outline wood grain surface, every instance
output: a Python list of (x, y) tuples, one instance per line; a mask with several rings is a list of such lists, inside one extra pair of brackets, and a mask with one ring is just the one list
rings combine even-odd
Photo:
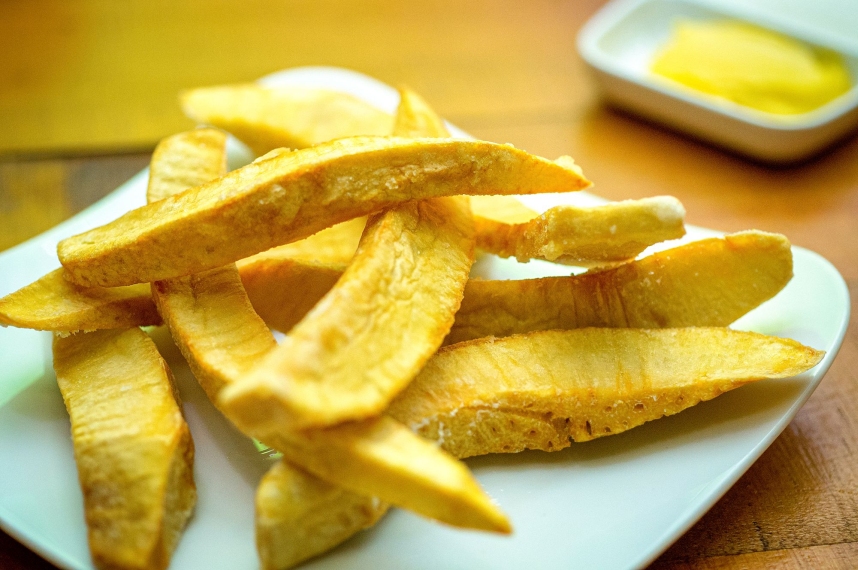
[[(0, 38), (0, 251), (35, 235), (93, 203), (145, 166), (157, 139), (192, 125), (180, 115), (175, 97), (180, 89), (202, 85), (246, 81), (276, 70), (297, 65), (335, 65), (353, 68), (392, 84), (405, 83), (424, 95), (443, 115), (477, 137), (515, 145), (544, 156), (572, 155), (596, 184), (594, 192), (613, 200), (670, 194), (685, 203), (688, 223), (730, 231), (752, 228), (784, 233), (796, 244), (820, 253), (838, 267), (854, 296), (858, 278), (858, 140), (853, 136), (818, 158), (797, 166), (773, 168), (755, 164), (603, 106), (575, 48), (575, 33), (603, 2), (562, 0), (400, 3), (393, 1), (185, 2), (13, 0), (3, 3)], [(717, 505), (652, 565), (656, 569), (858, 568), (858, 331), (851, 325), (841, 351), (822, 384), (786, 430)], [(0, 569), (31, 570), (53, 567), (0, 531)]]

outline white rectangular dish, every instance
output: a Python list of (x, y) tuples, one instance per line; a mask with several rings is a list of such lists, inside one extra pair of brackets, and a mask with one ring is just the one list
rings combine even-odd
[[(839, 350), (849, 319), (850, 301), (845, 283), (834, 267), (816, 253), (794, 247), (795, 277), (780, 294), (742, 319), (735, 327), (787, 337), (828, 352), (820, 365), (796, 378), (752, 384), (683, 412), (618, 435), (572, 446), (557, 453), (528, 452), (467, 460), (482, 485), (512, 519), (514, 535), (502, 537), (452, 529), (401, 511), (391, 512), (379, 525), (301, 568), (327, 569), (478, 568), (633, 568), (646, 566), (695, 522), (737, 480), (783, 430), (818, 385)], [(0, 527), (62, 569), (92, 570), (66, 411), (52, 371), (49, 333), (0, 327), (0, 508)], [(214, 409), (194, 380), (185, 362), (163, 329), (152, 333), (175, 375), (196, 447), (195, 473), (199, 494), (197, 509), (169, 567), (173, 570), (237, 570), (258, 568), (253, 535), (253, 499), (256, 485), (270, 463)], [(0, 296), (17, 289), (58, 266), (56, 247), (58, 240), (104, 223), (145, 202), (147, 175), (145, 169), (99, 203), (55, 228), (0, 255)], [(398, 101), (395, 90), (366, 76), (334, 68), (299, 68), (265, 78), (267, 84), (324, 87), (348, 92), (391, 112)], [(567, 268), (546, 264), (487, 263), (479, 269), (483, 277), (514, 278), (569, 273)], [(537, 197), (542, 209), (571, 197)], [(690, 228), (686, 241), (712, 235), (712, 231)], [(234, 148), (230, 157), (238, 163), (248, 159)], [(578, 203), (599, 200), (582, 193), (574, 198)]]
[[(840, 40), (837, 36), (766, 11), (743, 8), (735, 3), (719, 3), (689, 0), (616, 0), (607, 5), (584, 26), (578, 36), (578, 50), (592, 71), (602, 93), (611, 104), (732, 151), (766, 162), (787, 163), (806, 159), (849, 134), (858, 124), (858, 46)], [(648, 70), (653, 57), (669, 38), (672, 27), (677, 18), (696, 20), (733, 19), (746, 21), (840, 53), (851, 73), (853, 86), (847, 93), (810, 112), (797, 115), (778, 115), (760, 111), (698, 92), (655, 76)]]

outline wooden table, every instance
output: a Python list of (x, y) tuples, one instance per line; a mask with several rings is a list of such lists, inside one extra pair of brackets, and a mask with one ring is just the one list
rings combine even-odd
[[(407, 4), (391, 0), (287, 2), (183, 3), (85, 1), (74, 3), (45, 0), (5, 5), (0, 30), (0, 250), (45, 230), (94, 202), (146, 165), (157, 138), (192, 126), (180, 114), (174, 98), (178, 90), (191, 86), (251, 80), (265, 73), (292, 66), (327, 64), (353, 68), (392, 84), (405, 83), (424, 95), (442, 114), (479, 138), (511, 143), (542, 156), (573, 155), (596, 185), (595, 192), (613, 200), (671, 193), (685, 203), (689, 223), (731, 231), (752, 228), (784, 233), (796, 244), (817, 251), (836, 265), (853, 292), (858, 282), (858, 141), (853, 137), (810, 163), (786, 168), (770, 168), (748, 162), (602, 106), (574, 46), (575, 33), (602, 2), (595, 0), (460, 3), (444, 0)], [(858, 333), (853, 325), (826, 379), (792, 423), (721, 501), (652, 566), (661, 569), (767, 568), (771, 567), (850, 568), (858, 564)], [(0, 532), (0, 568), (33, 570), (53, 567)]]

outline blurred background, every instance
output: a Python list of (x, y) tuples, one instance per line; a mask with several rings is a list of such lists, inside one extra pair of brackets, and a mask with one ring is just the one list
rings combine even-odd
[[(796, 244), (818, 251), (835, 264), (853, 290), (858, 280), (858, 141), (852, 136), (808, 163), (778, 168), (756, 164), (604, 106), (574, 44), (578, 30), (605, 2), (601, 0), (479, 0), (474, 2), (367, 0), (208, 1), (0, 0), (0, 252), (40, 233), (100, 199), (146, 165), (159, 138), (194, 126), (180, 112), (176, 95), (184, 88), (251, 81), (268, 73), (295, 66), (326, 65), (348, 67), (393, 85), (404, 83), (423, 95), (443, 116), (478, 138), (510, 143), (542, 156), (572, 155), (596, 184), (594, 192), (612, 200), (670, 194), (684, 202), (689, 223), (731, 231), (753, 228), (784, 233)], [(657, 564), (673, 568), (761, 567), (782, 560), (766, 551), (822, 557), (823, 561), (858, 559), (858, 480), (853, 455), (858, 442), (858, 400), (853, 392), (858, 368), (858, 346), (854, 332), (822, 387), (789, 428), (732, 491)], [(754, 6), (794, 18), (854, 44), (858, 39), (858, 6), (854, 0), (825, 0), (827, 11), (807, 0), (754, 0)], [(0, 568), (49, 567), (0, 532)]]
[[(224, 83), (247, 82), (274, 71), (295, 66), (330, 65), (352, 68), (394, 85), (404, 83), (423, 95), (441, 114), (475, 136), (516, 145), (543, 156), (573, 155), (597, 184), (597, 192), (611, 198), (636, 197), (666, 192), (664, 159), (680, 154), (701, 166), (683, 187), (705, 187), (713, 176), (756, 193), (759, 185), (783, 186), (780, 175), (743, 163), (734, 171), (720, 167), (722, 160), (734, 165), (734, 158), (603, 108), (575, 47), (576, 30), (605, 2), (601, 0), (482, 1), (459, 3), (449, 1), (403, 2), (372, 0), (156, 2), (93, 0), (4, 0), (0, 29), (0, 223), (0, 250), (50, 227), (94, 201), (146, 164), (146, 156), (161, 137), (193, 126), (181, 113), (176, 98), (181, 89)], [(825, 0), (844, 10), (820, 10), (801, 0), (755, 0), (761, 8), (791, 14), (805, 23), (825, 28), (853, 41), (858, 17), (851, 0)], [(820, 200), (825, 200), (832, 167), (806, 171)], [(792, 174), (784, 174), (799, 193), (806, 186)], [(714, 221), (722, 229), (747, 226), (745, 219), (726, 224)], [(70, 189), (60, 195), (50, 190), (60, 184)], [(688, 207), (693, 222), (696, 203)]]

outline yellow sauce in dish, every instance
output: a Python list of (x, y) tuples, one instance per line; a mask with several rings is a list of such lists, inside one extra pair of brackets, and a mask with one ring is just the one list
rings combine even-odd
[(656, 56), (651, 65), (652, 72), (699, 91), (729, 100), (754, 109), (776, 114), (798, 114), (808, 112), (821, 106), (848, 91), (852, 85), (848, 69), (839, 53), (809, 45), (787, 36), (743, 22), (728, 20), (698, 21), (684, 20), (676, 23), (671, 39)]

